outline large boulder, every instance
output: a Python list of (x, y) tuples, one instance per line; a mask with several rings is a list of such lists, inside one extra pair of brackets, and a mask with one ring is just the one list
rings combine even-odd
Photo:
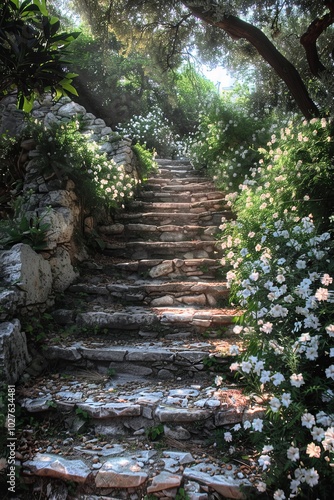
[(0, 252), (0, 275), (5, 285), (12, 287), (16, 286), (23, 296), (23, 301), (25, 306), (46, 303), (52, 289), (52, 276), (50, 264), (42, 256), (38, 254), (28, 245), (20, 243), (15, 245), (9, 250)]
[(15, 319), (10, 322), (6, 322), (0, 323), (0, 370), (5, 381), (9, 384), (15, 384), (23, 373), (28, 364), (31, 360), (28, 353), (25, 333), (21, 331), (21, 326), (19, 320)]

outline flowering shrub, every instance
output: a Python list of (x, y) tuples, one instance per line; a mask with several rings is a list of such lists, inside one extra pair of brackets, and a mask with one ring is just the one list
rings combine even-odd
[[(262, 148), (263, 159), (240, 186), (240, 191), (231, 193), (227, 196), (237, 215), (237, 221), (221, 225), (223, 231), (222, 246), (226, 251), (225, 261), (231, 265), (227, 275), (232, 301), (239, 303), (245, 312), (235, 330), (242, 335), (244, 350), (239, 354), (236, 346), (232, 346), (230, 354), (237, 354), (236, 361), (231, 366), (232, 372), (241, 379), (249, 393), (259, 397), (264, 407), (263, 415), (229, 430), (226, 439), (228, 443), (238, 440), (238, 434), (247, 432), (258, 452), (258, 463), (263, 473), (263, 481), (257, 483), (258, 490), (277, 500), (291, 498), (332, 499), (334, 456), (334, 279), (333, 246), (330, 230), (318, 231), (319, 221), (329, 229), (328, 216), (333, 212), (330, 198), (325, 208), (317, 200), (331, 194), (333, 146), (331, 123), (325, 120), (311, 120), (300, 125), (284, 127), (279, 137), (272, 136), (268, 144), (269, 152)], [(309, 215), (310, 203), (317, 213), (317, 219)]]
[(149, 150), (155, 150), (160, 157), (173, 158), (182, 154), (183, 145), (176, 134), (174, 134), (172, 125), (164, 115), (161, 109), (157, 106), (153, 106), (150, 112), (145, 115), (137, 116), (133, 116), (125, 125), (119, 125), (118, 130), (122, 135), (130, 137), (138, 142), (145, 145)]
[(104, 153), (101, 153), (99, 144), (86, 138), (80, 131), (80, 125), (78, 121), (72, 121), (66, 124), (56, 125), (46, 128), (39, 124), (32, 125), (31, 130), (32, 135), (38, 145), (39, 155), (37, 162), (41, 170), (54, 171), (57, 176), (66, 174), (80, 185), (80, 195), (84, 198), (87, 205), (93, 207), (103, 203), (106, 208), (114, 208), (123, 207), (126, 200), (132, 198), (137, 181), (124, 172), (124, 168), (118, 165)]
[(269, 117), (260, 118), (250, 111), (247, 98), (233, 95), (227, 92), (221, 96), (216, 95), (206, 106), (200, 114), (200, 124), (197, 131), (190, 141), (189, 150), (190, 157), (195, 167), (199, 169), (205, 167), (216, 180), (218, 185), (225, 190), (232, 191), (238, 188), (251, 168), (256, 165), (260, 157), (258, 148), (269, 140), (271, 125)]

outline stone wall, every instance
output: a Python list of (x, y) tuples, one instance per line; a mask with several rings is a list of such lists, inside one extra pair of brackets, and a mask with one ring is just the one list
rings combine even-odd
[[(65, 290), (77, 277), (76, 264), (88, 257), (84, 243), (85, 235), (93, 230), (99, 216), (101, 220), (101, 210), (98, 215), (87, 211), (79, 195), (80, 186), (75, 186), (72, 180), (45, 176), (35, 167), (39, 152), (32, 140), (22, 141), (21, 161), (25, 175), (23, 191), (28, 196), (24, 211), (27, 218), (37, 214), (45, 222), (50, 224), (45, 249), (38, 253), (26, 244), (16, 244), (9, 250), (0, 250), (0, 321), (7, 322), (0, 325), (0, 369), (11, 383), (16, 381), (24, 369), (28, 358), (20, 348), (17, 363), (13, 357), (16, 350), (11, 348), (11, 337), (15, 345), (19, 334), (21, 343), (25, 342), (17, 317), (43, 311), (52, 306), (54, 294)], [(53, 123), (65, 123), (76, 117), (80, 118), (82, 125), (82, 133), (87, 137), (87, 141), (94, 141), (100, 144), (100, 149), (124, 169), (124, 172), (138, 179), (138, 175), (136, 158), (131, 148), (131, 139), (121, 139), (100, 119), (89, 113), (81, 106), (67, 98), (63, 98), (55, 104), (50, 96), (46, 96), (41, 102), (35, 102), (32, 115), (47, 127)], [(0, 133), (6, 132), (15, 136), (19, 135), (25, 125), (24, 114), (16, 109), (16, 97), (7, 97), (0, 102)], [(14, 375), (8, 376), (12, 361), (16, 367)], [(106, 217), (105, 223), (113, 222)]]

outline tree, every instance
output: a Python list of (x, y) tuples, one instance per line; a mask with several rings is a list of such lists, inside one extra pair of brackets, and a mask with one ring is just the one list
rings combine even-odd
[(11, 92), (17, 91), (18, 97), (18, 107), (26, 111), (30, 111), (35, 97), (47, 91), (55, 92), (56, 98), (70, 94), (77, 94), (71, 82), (76, 75), (67, 71), (65, 58), (66, 47), (81, 33), (77, 32), (65, 33), (60, 31), (60, 22), (58, 18), (49, 14), (47, 9), (45, 0), (26, 0), (22, 2), (18, 0), (4, 0), (0, 10), (0, 99)]
[[(284, 1), (278, 0), (268, 0), (261, 2), (243, 0), (232, 2), (221, 0), (112, 0), (74, 0), (74, 4), (90, 21), (95, 32), (107, 32), (107, 27), (115, 32), (129, 45), (135, 43), (151, 54), (165, 54), (166, 65), (171, 66), (182, 57), (186, 50), (194, 50), (196, 44), (210, 44), (216, 57), (226, 58), (218, 48), (221, 43), (221, 49), (228, 48), (230, 59), (240, 48), (251, 47), (249, 52), (252, 61), (257, 54), (273, 69), (289, 90), (301, 112), (308, 118), (319, 115), (318, 108), (310, 94), (310, 88), (315, 85), (323, 87), (323, 92), (327, 91), (328, 74), (333, 71), (333, 62), (331, 54), (333, 47), (332, 41), (334, 17), (334, 0), (319, 2), (315, 0)], [(283, 23), (289, 24), (291, 18), (304, 20), (300, 25), (301, 32), (285, 33)], [(288, 36), (294, 40), (293, 50), (286, 51), (286, 41)], [(284, 37), (280, 36), (281, 29), (284, 33)], [(322, 63), (325, 58), (327, 63)]]

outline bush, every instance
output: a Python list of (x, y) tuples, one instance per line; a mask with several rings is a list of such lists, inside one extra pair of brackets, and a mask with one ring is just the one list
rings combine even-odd
[[(334, 342), (334, 328), (333, 245), (330, 226), (332, 207), (330, 197), (333, 181), (333, 151), (332, 124), (324, 119), (288, 125), (268, 142), (268, 148), (260, 151), (263, 157), (241, 185), (239, 191), (227, 195), (237, 215), (237, 221), (223, 224), (222, 246), (226, 252), (225, 262), (231, 266), (227, 276), (231, 291), (231, 299), (245, 310), (235, 331), (241, 333), (244, 348), (230, 368), (242, 382), (249, 394), (259, 396), (264, 408), (264, 417), (244, 422), (242, 430), (234, 426), (234, 440), (238, 441), (238, 433), (247, 431), (257, 450), (263, 480), (257, 483), (258, 490), (277, 500), (289, 498), (332, 499), (332, 483), (334, 460)], [(232, 346), (231, 353), (237, 353), (237, 346)], [(310, 215), (311, 208), (316, 212), (316, 218)], [(319, 225), (327, 228), (320, 232)]]
[(103, 205), (109, 209), (116, 209), (124, 206), (125, 201), (133, 197), (136, 180), (125, 173), (123, 167), (118, 165), (105, 154), (100, 152), (99, 144), (90, 140), (80, 132), (80, 123), (74, 120), (66, 124), (54, 124), (48, 129), (37, 123), (31, 125), (30, 131), (38, 147), (39, 155), (36, 160), (37, 166), (42, 173), (52, 172), (59, 178), (67, 176), (73, 180), (79, 188), (79, 194), (85, 201), (86, 206), (91, 208)]
[(258, 147), (266, 143), (270, 136), (271, 124), (270, 117), (260, 118), (251, 112), (247, 96), (240, 95), (225, 91), (221, 96), (216, 95), (200, 114), (200, 122), (198, 130), (190, 140), (189, 149), (190, 158), (196, 169), (206, 168), (222, 190), (235, 191), (249, 173), (250, 169), (256, 165), (260, 157)]
[(174, 158), (181, 154), (183, 146), (179, 140), (178, 136), (174, 134), (172, 125), (166, 118), (161, 110), (158, 106), (153, 106), (150, 112), (146, 115), (135, 116), (124, 125), (119, 125), (118, 129), (121, 134), (129, 137), (140, 143), (145, 145), (148, 149), (156, 151), (157, 155), (164, 158)]

